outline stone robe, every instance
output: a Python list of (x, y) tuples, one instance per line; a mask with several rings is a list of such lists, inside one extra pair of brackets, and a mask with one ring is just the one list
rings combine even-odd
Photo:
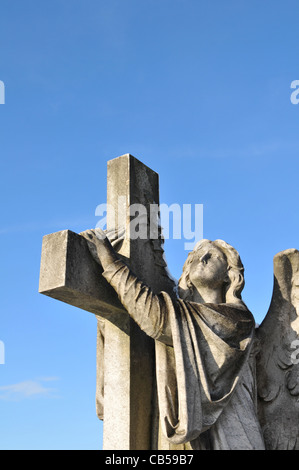
[(255, 325), (253, 317), (244, 304), (201, 304), (172, 298), (164, 291), (157, 295), (134, 275), (122, 260), (117, 260), (104, 271), (103, 275), (116, 291), (121, 302), (131, 316), (145, 333), (156, 340), (156, 365), (158, 400), (161, 428), (167, 439), (174, 445), (186, 444), (186, 449), (265, 449), (256, 412), (255, 363), (253, 349)]

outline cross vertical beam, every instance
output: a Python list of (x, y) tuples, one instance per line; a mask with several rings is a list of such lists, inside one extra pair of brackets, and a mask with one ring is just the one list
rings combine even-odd
[[(119, 324), (106, 321), (105, 330), (104, 371), (104, 449), (151, 449), (152, 415), (152, 398), (154, 391), (154, 341), (141, 331), (134, 321), (126, 314), (121, 317), (121, 329)], [(147, 252), (151, 255), (145, 258), (148, 240), (132, 239), (130, 232), (130, 207), (134, 204), (142, 204), (146, 206), (150, 203), (159, 203), (158, 184), (158, 175), (129, 154), (108, 162), (107, 204), (108, 202), (107, 229), (119, 229), (124, 228), (115, 224), (126, 224), (126, 238), (119, 253), (126, 258), (132, 270), (145, 282), (152, 283), (154, 274), (151, 251)], [(109, 209), (113, 209), (113, 214), (109, 213)], [(121, 201), (125, 207), (120, 206)]]

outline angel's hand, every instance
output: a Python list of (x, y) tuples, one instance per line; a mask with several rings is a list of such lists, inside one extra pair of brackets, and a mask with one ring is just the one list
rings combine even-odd
[(87, 230), (80, 234), (88, 241), (88, 246), (91, 253), (96, 262), (102, 265), (104, 270), (112, 263), (117, 259), (117, 255), (112, 246), (104, 231), (98, 228), (97, 229)]

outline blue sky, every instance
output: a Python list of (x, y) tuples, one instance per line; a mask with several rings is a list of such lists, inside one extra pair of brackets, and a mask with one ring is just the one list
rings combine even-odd
[[(95, 414), (95, 375), (96, 321), (93, 315), (38, 294), (39, 265), (43, 235), (68, 228), (77, 232), (96, 226), (95, 208), (106, 201), (106, 161), (129, 152), (159, 173), (161, 203), (204, 204), (204, 238), (222, 238), (237, 248), (245, 266), (246, 285), (242, 296), (259, 323), (266, 314), (272, 294), (273, 256), (281, 250), (299, 247), (298, 198), (299, 106), (291, 103), (291, 82), (299, 79), (298, 54), (298, 22), (299, 6), (297, 1), (189, 0), (2, 0), (0, 8), (0, 78), (5, 84), (5, 105), (0, 105), (1, 205), (1, 284), (0, 339), (5, 345), (5, 364), (0, 366), (0, 449), (101, 449), (102, 427)], [(165, 250), (170, 271), (178, 279), (186, 256), (183, 240), (166, 240)]]

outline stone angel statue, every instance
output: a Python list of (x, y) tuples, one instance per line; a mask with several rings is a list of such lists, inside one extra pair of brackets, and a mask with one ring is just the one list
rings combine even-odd
[(257, 327), (253, 316), (240, 296), (244, 286), (244, 268), (238, 253), (232, 246), (221, 240), (200, 240), (187, 257), (175, 296), (165, 292), (154, 294), (150, 287), (139, 280), (117, 253), (117, 242), (114, 248), (103, 231), (97, 229), (83, 232), (94, 259), (103, 266), (103, 275), (116, 291), (122, 304), (144, 332), (155, 340), (158, 403), (161, 429), (167, 440), (174, 446), (197, 450), (228, 450), (299, 449), (299, 366), (294, 348), (297, 344), (299, 331), (299, 251), (287, 250), (277, 255), (274, 260), (274, 288), (272, 301), (268, 312), (261, 326)]

